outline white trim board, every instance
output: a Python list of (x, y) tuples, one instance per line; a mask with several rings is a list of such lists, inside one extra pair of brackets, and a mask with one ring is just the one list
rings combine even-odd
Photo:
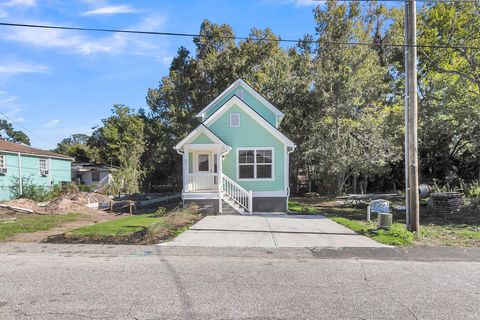
[(226, 89), (218, 96), (203, 109), (197, 114), (197, 117), (201, 117), (203, 121), (205, 115), (211, 107), (217, 103), (220, 100), (237, 85), (239, 84), (253, 96), (266, 106), (270, 110), (276, 115), (280, 117), (280, 121), (277, 121), (277, 127), (284, 115), (284, 114), (256, 91), (247, 83), (243, 79), (239, 78)]
[(205, 126), (208, 126), (214, 122), (224, 113), (229, 110), (232, 106), (236, 105), (261, 125), (269, 132), (287, 146), (294, 148), (296, 145), (282, 133), (278, 129), (273, 126), (257, 113), (243, 101), (237, 97), (233, 96), (220, 108), (207, 119), (204, 123)]
[(252, 191), (252, 195), (254, 198), (267, 197), (287, 197), (287, 192), (285, 191)]
[(185, 200), (192, 200), (196, 199), (200, 200), (213, 199), (218, 199), (219, 193), (217, 192), (183, 192), (182, 194), (182, 198)]
[(186, 144), (192, 140), (193, 140), (201, 134), (205, 134), (208, 138), (214, 142), (213, 144), (198, 144), (199, 149), (200, 148), (205, 148), (205, 146), (210, 146), (211, 148), (215, 148), (215, 145), (218, 144), (222, 146), (225, 150), (229, 150), (232, 148), (226, 144), (206, 127), (202, 124), (196, 128), (176, 145), (173, 149), (179, 150)]

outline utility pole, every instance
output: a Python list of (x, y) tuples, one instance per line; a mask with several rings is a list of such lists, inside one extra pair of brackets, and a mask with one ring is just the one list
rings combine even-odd
[(418, 173), (418, 146), (417, 125), (418, 121), (417, 102), (417, 60), (416, 37), (416, 0), (406, 0), (405, 14), (406, 58), (406, 84), (406, 102), (405, 117), (406, 121), (405, 128), (405, 143), (406, 179), (406, 198), (407, 226), (410, 231), (419, 231), (419, 212)]

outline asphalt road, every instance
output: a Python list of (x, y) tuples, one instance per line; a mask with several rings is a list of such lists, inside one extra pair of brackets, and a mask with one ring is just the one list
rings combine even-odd
[(181, 248), (117, 246), (15, 244), (1, 244), (0, 249), (0, 319), (247, 319), (480, 319), (480, 265), (478, 252), (402, 250), (386, 248), (332, 250), (285, 249)]

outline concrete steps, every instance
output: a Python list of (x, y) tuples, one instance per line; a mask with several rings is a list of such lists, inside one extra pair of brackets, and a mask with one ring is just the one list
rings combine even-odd
[(239, 205), (233, 200), (229, 197), (225, 195), (224, 194), (222, 201), (222, 214), (245, 214), (245, 209)]

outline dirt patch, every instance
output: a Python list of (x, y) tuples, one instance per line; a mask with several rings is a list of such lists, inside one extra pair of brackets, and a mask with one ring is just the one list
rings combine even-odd
[(54, 243), (84, 244), (120, 244), (143, 244), (144, 238), (147, 233), (147, 229), (145, 229), (134, 233), (129, 235), (121, 236), (116, 236), (112, 235), (106, 236), (93, 236), (74, 235), (66, 233), (58, 234), (47, 237), (43, 242)]
[[(46, 205), (40, 207), (35, 201), (27, 199), (17, 199), (6, 202), (4, 204), (25, 208), (30, 209), (39, 214), (66, 214), (71, 212), (90, 213), (100, 212), (99, 210), (86, 207), (87, 204), (96, 202), (105, 203), (110, 201), (109, 197), (95, 193), (79, 192), (70, 194), (62, 195), (51, 201)], [(11, 210), (6, 209), (2, 209), (3, 212)]]

